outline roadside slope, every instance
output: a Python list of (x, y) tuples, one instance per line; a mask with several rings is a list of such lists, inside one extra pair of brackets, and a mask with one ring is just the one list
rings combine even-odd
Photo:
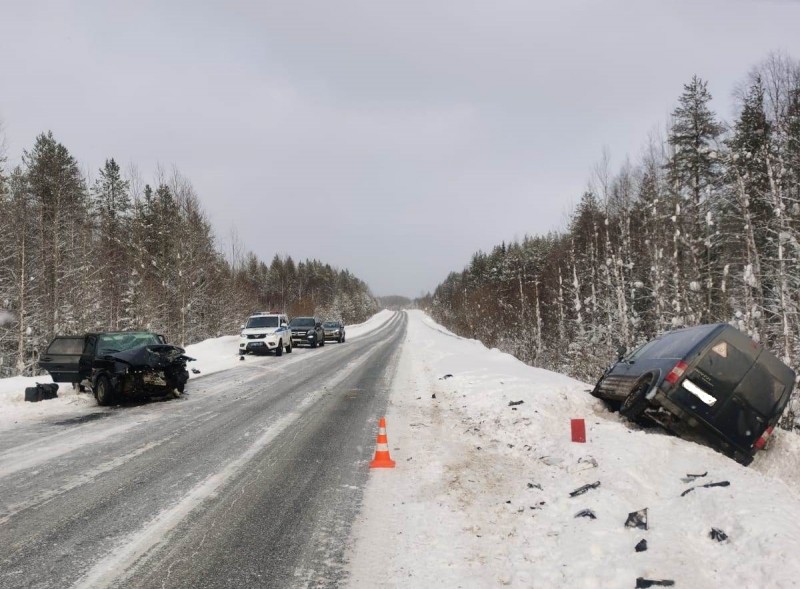
[[(420, 312), (411, 312), (406, 340), (393, 387), (387, 416), (389, 441), (397, 469), (371, 472), (363, 509), (356, 526), (350, 555), (351, 587), (604, 587), (634, 587), (638, 577), (674, 580), (678, 587), (795, 587), (800, 565), (793, 556), (800, 547), (800, 534), (795, 523), (800, 515), (800, 497), (787, 482), (794, 482), (797, 447), (791, 434), (778, 435), (772, 452), (764, 453), (747, 469), (705, 447), (669, 436), (657, 429), (644, 430), (621, 420), (585, 392), (590, 386), (564, 376), (527, 366), (508, 355), (453, 335)], [(586, 419), (588, 443), (570, 442), (570, 418)], [(628, 513), (648, 507), (648, 530), (625, 528)], [(730, 486), (696, 489), (682, 496), (690, 487), (725, 480)], [(708, 537), (712, 527), (724, 531), (729, 539), (720, 543)], [(575, 497), (568, 495), (576, 488), (599, 481), (601, 485)], [(633, 546), (647, 539), (648, 551), (636, 553)], [(683, 482), (689, 474), (707, 474), (693, 482)], [(588, 508), (597, 519), (575, 516)]]

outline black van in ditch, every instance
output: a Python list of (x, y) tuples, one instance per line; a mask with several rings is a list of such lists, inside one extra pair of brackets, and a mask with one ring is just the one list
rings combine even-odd
[(618, 361), (608, 369), (591, 392), (593, 396), (620, 404), (620, 413), (632, 421), (645, 416), (681, 436), (699, 437), (716, 449), (746, 466), (751, 462), (756, 451), (764, 447), (767, 439), (786, 407), (795, 383), (795, 373), (769, 351), (729, 324), (711, 324), (682, 329), (666, 333), (642, 346), (627, 356), (622, 353)]

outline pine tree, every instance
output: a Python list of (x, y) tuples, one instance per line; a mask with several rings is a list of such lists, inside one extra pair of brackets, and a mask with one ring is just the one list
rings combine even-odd
[(685, 293), (683, 299), (676, 301), (690, 323), (705, 321), (711, 317), (716, 278), (720, 275), (716, 250), (712, 193), (718, 187), (722, 172), (715, 142), (723, 130), (708, 105), (711, 99), (706, 82), (694, 76), (679, 99), (679, 105), (673, 112), (673, 121), (667, 141), (673, 150), (667, 168), (676, 208), (676, 262), (681, 267), (675, 270), (675, 276), (682, 274), (687, 281), (685, 290), (676, 286), (676, 291)]

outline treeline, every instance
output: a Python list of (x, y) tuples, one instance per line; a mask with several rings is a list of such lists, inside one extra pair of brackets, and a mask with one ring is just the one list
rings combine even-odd
[(390, 295), (377, 298), (380, 307), (391, 310), (400, 310), (412, 308), (414, 303), (410, 298), (398, 295)]
[(727, 125), (708, 107), (711, 98), (706, 82), (696, 77), (685, 85), (663, 138), (651, 137), (642, 156), (611, 173), (606, 159), (597, 169), (566, 230), (498, 246), (488, 253), (478, 252), (464, 271), (451, 274), (422, 305), (426, 305), (438, 321), (460, 334), (476, 338), (511, 353), (526, 362), (573, 375), (588, 382), (595, 381), (621, 344), (631, 348), (666, 330), (700, 323), (730, 322), (770, 348), (800, 373), (800, 267), (800, 63), (782, 55), (773, 55), (751, 71), (737, 94), (738, 116)]
[(91, 183), (81, 171), (75, 157), (49, 133), (38, 136), (33, 147), (23, 153), (22, 163), (9, 171), (0, 158), (0, 376), (35, 373), (38, 356), (54, 335), (98, 330), (148, 329), (164, 334), (169, 341), (185, 344), (236, 331), (246, 316), (253, 311), (275, 309), (294, 314), (317, 314), (358, 323), (377, 310), (367, 285), (347, 271), (313, 260), (296, 263), (289, 257), (276, 256), (268, 265), (243, 249), (234, 238), (226, 256), (219, 251), (211, 225), (190, 182), (179, 173), (157, 173), (153, 184), (144, 184), (135, 173), (124, 175), (113, 158), (108, 160)]

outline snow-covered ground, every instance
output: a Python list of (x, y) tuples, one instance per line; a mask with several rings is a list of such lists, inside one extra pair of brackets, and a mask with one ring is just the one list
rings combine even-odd
[[(800, 526), (799, 474), (800, 450), (796, 435), (777, 432), (771, 446), (748, 469), (705, 447), (669, 436), (657, 429), (644, 430), (623, 421), (587, 393), (588, 385), (558, 374), (526, 366), (509, 355), (484, 347), (480, 342), (458, 338), (420, 312), (411, 312), (407, 335), (387, 412), (388, 437), (395, 470), (372, 470), (350, 552), (351, 587), (453, 587), (634, 588), (637, 578), (674, 581), (676, 587), (797, 587), (800, 582)], [(588, 439), (586, 444), (570, 442), (571, 418), (585, 418)], [(648, 530), (624, 527), (629, 513), (647, 508)], [(730, 486), (698, 488), (682, 496), (691, 487), (725, 480)], [(712, 527), (723, 531), (728, 539), (719, 543), (710, 537)], [(572, 498), (573, 490), (599, 481), (600, 485)], [(646, 539), (648, 550), (636, 553), (634, 546)], [(588, 508), (597, 519), (575, 516)], [(687, 474), (708, 474), (688, 483)]]
[[(58, 398), (38, 403), (25, 403), (24, 398), (24, 389), (39, 383), (52, 383), (50, 376), (46, 374), (34, 377), (15, 377), (0, 379), (0, 428), (15, 423), (39, 419), (57, 414), (60, 416), (84, 413), (95, 408), (97, 403), (91, 394), (78, 393), (68, 384), (59, 384)], [(230, 335), (206, 340), (186, 347), (186, 354), (197, 361), (190, 363), (190, 367), (200, 370), (199, 374), (190, 373), (191, 379), (240, 366), (238, 351), (239, 335)], [(346, 326), (348, 340), (363, 336), (384, 326), (394, 315), (394, 311), (382, 310), (363, 323)], [(270, 357), (258, 358), (251, 357), (249, 363), (271, 361)]]

